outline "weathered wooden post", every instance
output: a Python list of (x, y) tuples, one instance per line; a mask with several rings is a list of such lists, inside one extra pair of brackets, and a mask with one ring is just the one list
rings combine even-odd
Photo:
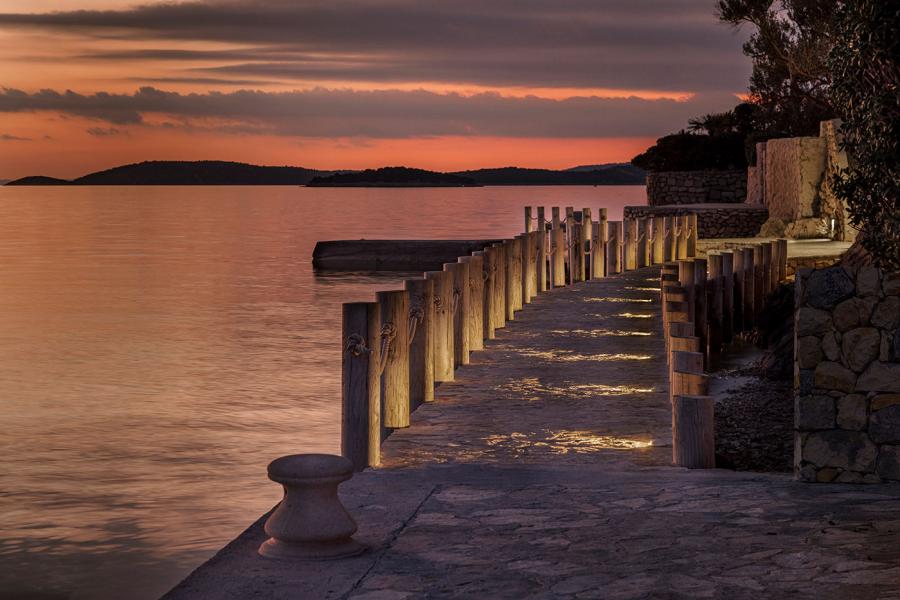
[(630, 218), (624, 218), (624, 242), (625, 247), (624, 254), (624, 271), (637, 269), (637, 251), (638, 241), (637, 220)]
[(495, 329), (506, 327), (507, 305), (506, 275), (507, 271), (507, 247), (505, 243), (498, 243), (493, 245), (496, 252), (496, 264), (497, 268), (494, 273), (495, 279), (494, 289), (495, 293), (494, 310)]
[(675, 350), (671, 351), (671, 397), (682, 395), (708, 395), (708, 378), (703, 371), (704, 355), (700, 352), (694, 352)]
[(384, 364), (381, 381), (384, 426), (390, 428), (404, 428), (409, 426), (410, 409), (409, 394), (409, 337), (408, 333), (409, 311), (409, 294), (405, 291), (382, 291), (375, 294), (380, 307), (381, 327), (381, 358)]
[(663, 252), (665, 262), (678, 260), (676, 245), (675, 232), (675, 216), (663, 216), (664, 229)]
[(523, 293), (523, 303), (530, 303), (536, 294), (537, 288), (536, 272), (537, 268), (536, 260), (537, 256), (537, 232), (532, 232), (520, 236), (523, 249), (523, 267), (522, 271)]
[(695, 300), (696, 302), (694, 319), (696, 327), (697, 335), (700, 339), (701, 347), (700, 351), (707, 357), (707, 366), (709, 363), (709, 344), (708, 313), (709, 309), (707, 299), (707, 260), (695, 258), (694, 261), (695, 266), (694, 271)]
[(537, 292), (544, 292), (548, 290), (547, 271), (547, 252), (548, 246), (546, 221), (544, 207), (538, 207), (538, 226), (537, 230), (539, 243), (537, 259), (537, 271), (536, 275), (538, 281)]
[(522, 305), (530, 303), (529, 290), (529, 253), (530, 247), (528, 234), (521, 234), (514, 237), (521, 247), (522, 262), (519, 271), (519, 282)]
[(484, 251), (484, 259), (485, 279), (483, 288), (484, 294), (483, 306), (484, 312), (484, 335), (485, 339), (495, 339), (496, 319), (496, 311), (495, 304), (497, 300), (496, 289), (498, 256), (496, 248), (492, 247), (487, 247)]
[(747, 247), (742, 250), (743, 254), (744, 272), (744, 293), (743, 297), (744, 301), (744, 331), (750, 331), (755, 325), (755, 299), (756, 295), (755, 286), (755, 254), (752, 247)]
[(679, 395), (674, 397), (673, 408), (673, 463), (678, 466), (694, 469), (715, 469), (715, 432), (714, 399), (708, 396)]
[(697, 242), (699, 238), (699, 232), (698, 213), (692, 213), (687, 217), (688, 227), (689, 227), (687, 236), (686, 249), (687, 255), (689, 258), (697, 256), (696, 255)]
[(653, 241), (653, 251), (652, 264), (662, 264), (669, 260), (665, 253), (665, 226), (664, 217), (660, 216), (656, 216), (652, 218)]
[(733, 312), (733, 329), (736, 334), (744, 330), (744, 255), (742, 248), (738, 248), (733, 251), (734, 259), (733, 273), (734, 277)]
[(434, 379), (434, 356), (433, 352), (434, 320), (434, 281), (427, 279), (418, 279), (405, 281), (405, 287), (409, 295), (409, 394), (410, 410), (413, 411), (423, 403), (433, 401)]
[(723, 304), (723, 318), (722, 341), (726, 344), (732, 342), (734, 335), (734, 253), (730, 250), (721, 252), (722, 260), (722, 274), (723, 288), (722, 292)]
[(623, 223), (620, 221), (608, 221), (608, 237), (606, 257), (607, 259), (607, 274), (610, 275), (620, 273), (622, 269), (621, 256), (621, 245), (623, 233)]
[(565, 259), (567, 252), (564, 230), (560, 227), (555, 227), (551, 232), (551, 239), (552, 287), (564, 287), (566, 282), (565, 263)]
[(591, 243), (593, 236), (592, 208), (582, 208), (582, 217), (580, 233), (582, 272), (582, 280), (588, 280), (593, 270), (593, 263), (589, 264), (589, 260), (593, 258), (592, 246)]
[(354, 470), (359, 471), (368, 466), (377, 466), (380, 462), (381, 428), (381, 415), (379, 353), (380, 320), (377, 303), (371, 302), (343, 303), (342, 400), (342, 455), (352, 462)]
[(779, 239), (777, 242), (779, 250), (778, 281), (780, 282), (785, 280), (787, 276), (788, 246), (788, 239)]
[(606, 267), (607, 269), (608, 235), (608, 221), (606, 208), (598, 208), (599, 239), (599, 256), (598, 260), (600, 277), (605, 277), (607, 274)]
[(687, 258), (687, 242), (686, 238), (688, 229), (686, 221), (687, 219), (686, 215), (676, 215), (674, 218), (675, 227), (674, 231), (675, 255), (677, 260), (683, 260)]
[(772, 292), (774, 279), (772, 273), (772, 244), (767, 242), (767, 243), (760, 244), (762, 260), (762, 280), (764, 295), (765, 298)]
[(686, 291), (688, 295), (689, 312), (690, 316), (688, 320), (696, 323), (695, 318), (696, 306), (695, 269), (695, 263), (691, 260), (678, 260), (679, 272), (679, 283)]
[(426, 278), (433, 281), (434, 328), (433, 333), (433, 348), (434, 382), (448, 382), (454, 380), (454, 355), (453, 302), (453, 277), (451, 273), (444, 271), (430, 271), (425, 273)]
[(765, 288), (765, 280), (764, 261), (762, 244), (753, 244), (754, 275), (754, 323), (758, 323), (758, 316), (762, 310), (767, 292)]
[(568, 273), (567, 283), (570, 285), (574, 283), (575, 263), (574, 248), (576, 244), (575, 220), (573, 207), (565, 207), (566, 255), (566, 265)]
[(469, 352), (484, 350), (484, 288), (485, 280), (484, 257), (482, 252), (473, 252), (472, 256), (460, 257), (458, 261), (469, 264), (469, 292), (468, 331)]
[(469, 363), (468, 322), (469, 298), (469, 264), (456, 262), (458, 263), (444, 263), (444, 270), (452, 274), (453, 278), (452, 303), (454, 340), (454, 367)]
[(591, 255), (590, 259), (591, 269), (590, 277), (592, 280), (604, 277), (605, 263), (605, 244), (602, 240), (600, 223), (595, 223), (592, 225), (591, 238)]
[(525, 213), (525, 225), (524, 232), (528, 233), (532, 231), (532, 207), (527, 205), (524, 209)]
[(647, 265), (647, 238), (646, 219), (638, 218), (634, 219), (635, 229), (635, 268), (640, 268)]
[(519, 271), (521, 264), (521, 247), (516, 239), (504, 241), (506, 256), (506, 317), (507, 321), (514, 320), (516, 311), (520, 310), (521, 296), (521, 278)]
[(710, 364), (717, 364), (717, 359), (722, 349), (724, 333), (724, 305), (723, 292), (724, 286), (723, 279), (723, 259), (721, 254), (708, 254), (709, 277), (707, 282), (708, 322)]
[[(667, 307), (669, 302), (682, 302), (687, 303), (688, 299), (687, 290), (676, 281), (664, 281), (662, 285), (662, 306)], [(664, 335), (664, 341), (667, 348), (668, 348), (669, 316), (668, 311), (664, 309), (662, 311), (663, 330), (666, 335)], [(690, 336), (694, 335), (693, 329), (691, 329)]]

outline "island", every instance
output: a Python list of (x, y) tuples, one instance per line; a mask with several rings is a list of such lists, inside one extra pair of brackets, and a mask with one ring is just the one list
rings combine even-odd
[(405, 167), (386, 167), (377, 169), (368, 169), (361, 171), (341, 173), (313, 178), (307, 185), (311, 187), (471, 187), (479, 185), (472, 178), (458, 175)]

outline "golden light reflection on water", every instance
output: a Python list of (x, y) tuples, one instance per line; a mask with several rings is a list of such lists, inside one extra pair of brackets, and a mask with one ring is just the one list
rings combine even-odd
[(595, 297), (585, 298), (584, 301), (589, 302), (597, 302), (620, 303), (650, 303), (654, 301), (653, 299), (639, 298), (631, 298), (609, 297), (603, 297), (599, 298)]
[(543, 434), (514, 432), (508, 435), (492, 435), (485, 438), (485, 442), (490, 446), (507, 449), (517, 453), (524, 454), (534, 450), (546, 451), (553, 454), (590, 453), (606, 450), (642, 450), (653, 446), (652, 440), (646, 440), (625, 438), (608, 435), (600, 435), (589, 431), (579, 430), (566, 430), (552, 431), (548, 430)]
[(629, 286), (625, 286), (624, 290), (637, 291), (659, 292), (661, 291), (659, 287), (647, 287)]
[(656, 315), (650, 314), (638, 314), (627, 312), (623, 312), (625, 313), (620, 313), (615, 316), (623, 318), (640, 319), (649, 319), (654, 317)]
[(649, 332), (625, 330), (615, 330), (603, 329), (587, 330), (575, 329), (573, 330), (553, 330), (549, 333), (556, 335), (570, 335), (588, 337), (643, 337), (653, 335)]
[(598, 383), (592, 384), (568, 384), (564, 386), (557, 386), (545, 384), (535, 377), (528, 377), (506, 383), (495, 388), (498, 392), (516, 394), (528, 401), (537, 401), (543, 399), (565, 397), (578, 400), (598, 397), (621, 396), (645, 393), (653, 393), (656, 388), (624, 385), (610, 385)]
[(540, 350), (524, 348), (515, 350), (521, 355), (528, 357), (544, 359), (548, 361), (559, 362), (596, 361), (623, 361), (646, 360), (653, 358), (651, 355), (642, 354), (612, 353), (582, 354), (574, 351), (564, 350)]

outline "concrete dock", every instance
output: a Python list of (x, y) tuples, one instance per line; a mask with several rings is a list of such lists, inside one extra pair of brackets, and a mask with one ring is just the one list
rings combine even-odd
[(813, 485), (794, 482), (790, 476), (676, 468), (671, 465), (671, 421), (660, 315), (657, 268), (646, 268), (541, 294), (456, 373), (456, 380), (436, 388), (436, 401), (415, 411), (410, 428), (396, 431), (383, 445), (383, 467), (363, 471), (341, 487), (343, 501), (360, 526), (356, 538), (370, 547), (358, 557), (329, 562), (290, 563), (261, 558), (255, 551), (265, 539), (261, 519), (164, 597), (168, 600), (341, 598), (392, 600), (412, 598), (809, 598), (900, 599), (900, 485)]

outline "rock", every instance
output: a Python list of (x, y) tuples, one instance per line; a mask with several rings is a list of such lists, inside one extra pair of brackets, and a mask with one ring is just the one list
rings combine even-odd
[(889, 296), (881, 301), (876, 307), (872, 314), (870, 322), (873, 326), (891, 330), (897, 328), (900, 323), (900, 297), (896, 296)]
[(827, 483), (833, 481), (839, 474), (839, 470), (832, 468), (824, 468), (820, 469), (816, 475), (816, 482)]
[(831, 390), (836, 390), (846, 392), (852, 392), (857, 384), (856, 378), (856, 374), (838, 363), (827, 361), (819, 364), (815, 370), (815, 387), (820, 389)]
[(867, 422), (867, 407), (866, 396), (859, 394), (849, 394), (837, 400), (837, 415), (836, 419), (838, 427), (849, 430), (861, 430), (865, 429)]
[(833, 399), (827, 396), (802, 396), (797, 399), (795, 415), (795, 424), (797, 429), (802, 430), (810, 430), (833, 429), (835, 425), (835, 405)]
[(821, 348), (826, 358), (830, 361), (838, 361), (841, 356), (841, 350), (836, 338), (834, 332), (828, 332), (823, 336), (822, 341)]
[(852, 296), (855, 290), (854, 283), (844, 268), (839, 266), (814, 271), (810, 276), (807, 285), (808, 305), (818, 308), (832, 308), (842, 301)]
[(779, 238), (784, 236), (786, 227), (786, 224), (784, 220), (776, 218), (770, 218), (761, 227), (758, 235), (761, 237), (772, 237)]
[(851, 369), (858, 373), (863, 371), (873, 361), (877, 360), (879, 356), (881, 343), (881, 336), (877, 328), (866, 327), (853, 329), (844, 334), (842, 340), (842, 352), (845, 364)]
[(900, 392), (900, 363), (886, 363), (877, 361), (870, 364), (867, 370), (861, 375), (856, 383), (856, 390), (861, 391), (884, 392)]
[(807, 307), (803, 307), (798, 310), (796, 320), (797, 336), (811, 336), (809, 335), (821, 336), (831, 329), (832, 325), (831, 315), (826, 311)]
[(877, 449), (865, 433), (837, 430), (810, 433), (807, 439), (803, 451), (803, 458), (821, 467), (833, 467), (862, 472), (872, 472), (874, 468)]
[(874, 397), (871, 402), (871, 407), (872, 411), (876, 411), (895, 405), (900, 404), (900, 394), (882, 394)]
[(882, 282), (882, 290), (885, 295), (900, 295), (900, 272), (886, 272)]
[(813, 392), (815, 385), (815, 371), (812, 369), (799, 369), (797, 372), (796, 384), (799, 395), (808, 395)]
[(878, 483), (879, 479), (870, 473), (861, 473), (853, 471), (843, 471), (834, 482), (839, 483), (857, 484), (861, 483)]
[(814, 336), (805, 336), (798, 339), (797, 348), (797, 360), (800, 368), (814, 368), (822, 361), (823, 355), (820, 339)]
[(887, 443), (892, 443), (896, 444), (900, 443), (900, 405), (895, 405), (873, 412), (869, 420), (869, 437), (875, 442), (880, 444)]
[(840, 332), (844, 332), (857, 327), (868, 325), (871, 312), (871, 308), (867, 302), (859, 298), (852, 298), (838, 304), (833, 313), (833, 317), (834, 327)]
[(900, 362), (900, 326), (894, 333), (889, 359), (893, 362)]
[(876, 465), (876, 471), (878, 475), (885, 479), (896, 480), (900, 480), (900, 446), (894, 445), (886, 445), (881, 447)]
[(856, 291), (857, 295), (862, 297), (871, 296), (878, 296), (881, 290), (880, 275), (879, 269), (873, 266), (861, 266), (856, 277)]

